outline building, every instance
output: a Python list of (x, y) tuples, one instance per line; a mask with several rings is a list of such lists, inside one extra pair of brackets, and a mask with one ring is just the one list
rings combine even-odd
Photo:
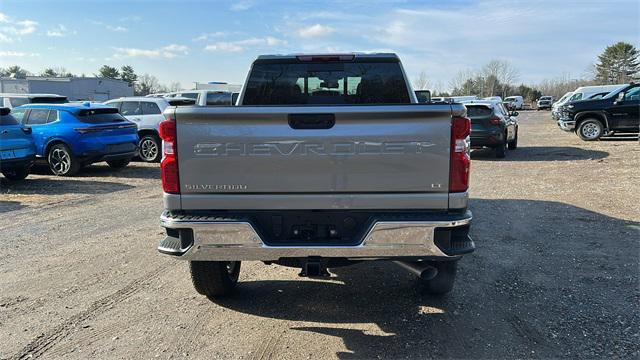
[(71, 101), (85, 100), (102, 102), (110, 99), (129, 96), (133, 96), (134, 90), (126, 81), (106, 78), (86, 77), (52, 77), (28, 76), (21, 79), (13, 78), (0, 78), (0, 93), (41, 93), (56, 94), (65, 96)]
[(195, 82), (195, 90), (213, 90), (233, 92), (239, 92), (243, 86), (236, 84), (229, 84), (225, 82), (213, 82), (203, 83)]

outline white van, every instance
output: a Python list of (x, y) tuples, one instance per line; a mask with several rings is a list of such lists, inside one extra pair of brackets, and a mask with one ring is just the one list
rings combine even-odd
[(578, 101), (587, 99), (591, 96), (598, 93), (605, 92), (609, 92), (617, 90), (629, 85), (627, 84), (617, 84), (615, 85), (589, 86), (580, 87), (573, 91), (573, 93), (567, 101), (568, 102)]
[(512, 109), (516, 110), (520, 110), (523, 108), (524, 104), (524, 98), (521, 96), (509, 96), (504, 99), (504, 101), (510, 103), (511, 110)]

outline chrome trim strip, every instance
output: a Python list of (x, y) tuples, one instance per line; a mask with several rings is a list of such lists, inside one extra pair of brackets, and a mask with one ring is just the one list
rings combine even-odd
[(438, 228), (463, 226), (469, 224), (472, 218), (472, 213), (468, 210), (463, 219), (448, 221), (378, 221), (372, 226), (361, 244), (354, 246), (271, 246), (264, 244), (254, 227), (247, 221), (216, 220), (215, 218), (198, 217), (188, 218), (184, 220), (172, 218), (166, 214), (161, 215), (161, 226), (168, 228), (188, 228), (194, 231), (194, 245), (179, 259), (209, 261), (227, 261), (250, 260), (275, 261), (282, 257), (307, 257), (312, 256), (358, 258), (376, 258), (410, 256), (441, 257), (449, 257), (436, 246), (434, 240), (434, 230)]

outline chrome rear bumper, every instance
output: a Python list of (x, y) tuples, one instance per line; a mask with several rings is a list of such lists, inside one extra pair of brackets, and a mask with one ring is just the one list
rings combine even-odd
[[(462, 254), (443, 250), (436, 243), (435, 237), (436, 229), (451, 229), (469, 226), (472, 216), (469, 210), (463, 215), (454, 217), (450, 220), (424, 221), (375, 221), (366, 234), (360, 244), (353, 246), (272, 246), (266, 245), (252, 224), (248, 221), (202, 216), (174, 216), (167, 212), (161, 215), (161, 225), (167, 229), (173, 229), (174, 236), (169, 235), (160, 243), (158, 250), (162, 253), (173, 255), (181, 259), (200, 261), (234, 261), (249, 260), (276, 261), (281, 258), (316, 257), (334, 257), (354, 259), (371, 259), (413, 257), (435, 257), (452, 258)], [(467, 242), (463, 250), (464, 253), (473, 251), (474, 245), (465, 232)]]

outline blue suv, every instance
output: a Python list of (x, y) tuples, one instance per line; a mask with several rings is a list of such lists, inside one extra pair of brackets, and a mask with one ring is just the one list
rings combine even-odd
[(79, 104), (31, 104), (13, 108), (12, 113), (15, 118), (20, 120), (22, 124), (31, 128), (35, 143), (37, 156), (45, 159), (54, 175), (69, 176), (76, 174), (82, 166), (98, 162), (106, 161), (111, 168), (122, 168), (128, 165), (131, 159), (137, 155), (138, 138), (136, 125), (120, 115), (117, 109), (100, 104), (87, 103)]
[(31, 135), (31, 128), (23, 127), (10, 113), (10, 108), (0, 108), (0, 170), (5, 177), (10, 180), (16, 181), (25, 179), (28, 175), (32, 164), (35, 158), (35, 147), (33, 139)]

